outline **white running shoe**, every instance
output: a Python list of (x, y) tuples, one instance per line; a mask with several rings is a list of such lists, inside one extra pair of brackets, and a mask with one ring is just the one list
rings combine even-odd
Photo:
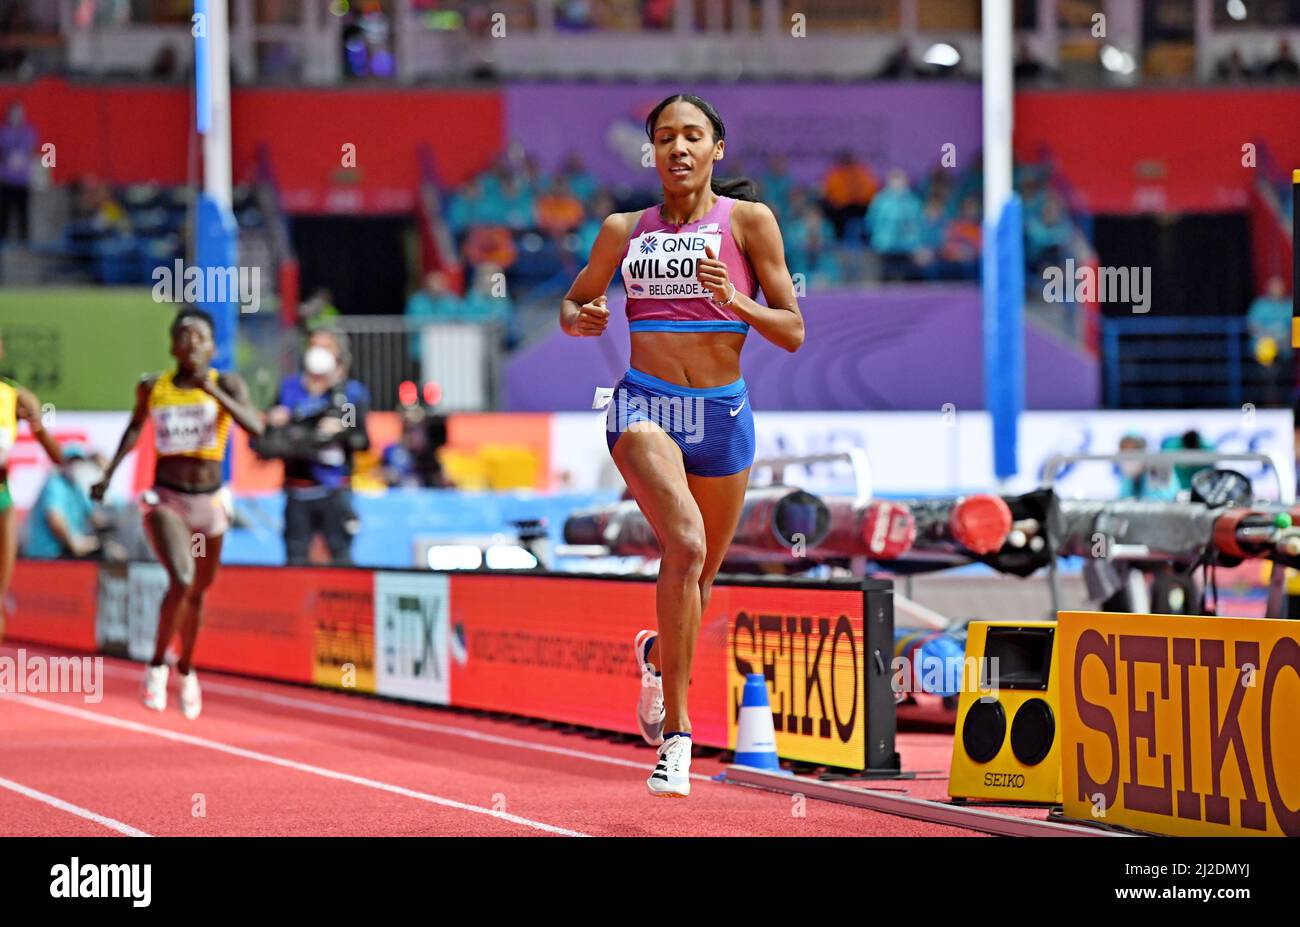
[(658, 752), (660, 758), (647, 783), (650, 793), (657, 796), (670, 797), (688, 797), (690, 790), (691, 739), (689, 735), (675, 734), (660, 746)]
[(161, 666), (147, 666), (143, 684), (143, 703), (149, 709), (160, 712), (165, 710), (167, 703), (167, 686), (169, 674), (169, 667), (165, 664)]
[(201, 692), (196, 673), (192, 669), (188, 674), (181, 676), (180, 699), (182, 713), (186, 719), (193, 720), (199, 716), (202, 707)]
[(647, 662), (645, 658), (647, 642), (657, 636), (654, 630), (642, 630), (636, 636), (634, 643), (635, 657), (642, 676), (642, 681), (637, 712), (638, 725), (643, 737), (648, 744), (657, 746), (663, 743), (662, 735), (665, 712), (662, 689), (662, 678), (656, 674), (653, 665)]

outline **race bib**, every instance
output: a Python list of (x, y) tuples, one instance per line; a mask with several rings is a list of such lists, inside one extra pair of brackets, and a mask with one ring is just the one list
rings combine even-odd
[(622, 264), (622, 276), (629, 298), (670, 299), (710, 298), (714, 295), (696, 279), (698, 261), (707, 259), (706, 246), (712, 249), (715, 256), (721, 254), (721, 232), (702, 233), (698, 232), (672, 233), (661, 231), (650, 231), (630, 240), (627, 255)]
[(158, 406), (152, 409), (152, 414), (157, 452), (162, 455), (191, 453), (216, 449), (217, 418), (218, 412), (216, 402), (193, 405), (180, 405)]

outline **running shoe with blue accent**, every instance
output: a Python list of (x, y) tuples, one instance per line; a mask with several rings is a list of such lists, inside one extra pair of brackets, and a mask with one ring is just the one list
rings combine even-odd
[(637, 664), (641, 671), (642, 682), (637, 710), (637, 720), (642, 736), (649, 745), (657, 746), (663, 743), (663, 727), (665, 712), (662, 689), (662, 678), (647, 659), (647, 654), (658, 634), (652, 630), (642, 630), (636, 636), (634, 643), (634, 651)]
[(691, 738), (688, 734), (672, 733), (658, 749), (659, 759), (654, 771), (647, 780), (647, 785), (651, 794), (662, 797), (689, 797), (690, 786)]

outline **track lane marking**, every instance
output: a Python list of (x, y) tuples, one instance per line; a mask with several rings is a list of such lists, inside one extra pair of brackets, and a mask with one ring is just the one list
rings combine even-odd
[[(495, 745), (524, 749), (644, 771), (649, 767), (645, 761), (637, 761), (485, 733), (449, 725), (389, 715), (379, 712), (322, 703), (315, 700), (274, 694), (221, 682), (204, 681), (201, 686), (205, 692), (210, 691), (293, 708), (427, 732), (457, 736)], [(134, 679), (139, 675), (118, 667), (105, 666), (104, 674)], [(713, 778), (705, 774), (691, 772), (692, 780), (717, 783)], [(332, 695), (340, 695), (330, 690), (322, 689)]]
[(0, 693), (0, 699), (116, 728), (159, 737), (164, 739), (319, 776), (325, 778), (341, 781), (446, 807), (487, 816), (511, 823), (562, 836), (584, 837), (589, 835), (510, 814), (371, 779), (242, 748), (216, 741), (140, 723), (15, 693)]
[(101, 825), (129, 837), (148, 837), (152, 835), (117, 820), (65, 801), (56, 797), (21, 784), (6, 778), (0, 777), (0, 787), (74, 815)]

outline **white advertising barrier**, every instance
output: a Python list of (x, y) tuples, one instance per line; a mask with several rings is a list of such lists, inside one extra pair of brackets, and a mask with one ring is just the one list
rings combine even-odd
[[(111, 460), (130, 418), (129, 412), (78, 412), (54, 410), (46, 427), (62, 447), (75, 443), (91, 451), (98, 451)], [(31, 508), (53, 467), (44, 450), (25, 427), (20, 425), (19, 435), (10, 457), (9, 485), (17, 507), (24, 510)], [(130, 498), (136, 457), (133, 451), (120, 465), (110, 489), (110, 496), (122, 499)]]
[(378, 694), (428, 703), (450, 704), (449, 623), (449, 588), (447, 575), (377, 572), (374, 576), (374, 607), (376, 690)]
[(153, 659), (159, 619), (159, 610), (169, 583), (166, 571), (159, 563), (133, 563), (128, 564), (127, 589), (128, 656), (133, 660), (145, 662)]
[[(937, 410), (932, 412), (755, 412), (757, 458), (819, 454), (859, 448), (867, 452), (877, 495), (942, 495), (999, 489), (993, 469), (991, 419), (984, 411)], [(1134, 433), (1145, 438), (1149, 449), (1158, 450), (1162, 442), (1194, 429), (1219, 451), (1273, 454), (1283, 482), (1295, 486), (1292, 412), (1288, 409), (1248, 410), (1028, 412), (1021, 415), (1018, 452), (1019, 473), (999, 490), (1008, 493), (1026, 492), (1039, 486), (1046, 460), (1060, 453), (1116, 453), (1121, 437)], [(606, 449), (603, 412), (577, 412), (552, 415), (551, 466), (557, 481), (576, 492), (617, 487), (623, 485)], [(1064, 497), (1107, 499), (1117, 496), (1120, 479), (1110, 463), (1078, 463), (1061, 472), (1057, 489)], [(785, 481), (819, 493), (849, 493), (853, 488), (847, 464), (837, 463), (786, 469)], [(1232, 464), (1253, 480), (1258, 497), (1277, 498), (1277, 483), (1261, 464)]]

